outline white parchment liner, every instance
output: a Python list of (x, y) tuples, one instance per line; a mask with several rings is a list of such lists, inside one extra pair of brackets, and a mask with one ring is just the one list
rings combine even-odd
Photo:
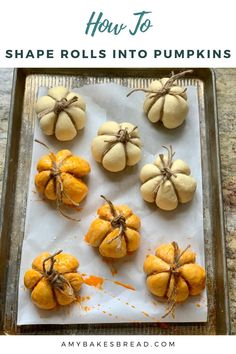
[[(207, 322), (207, 303), (206, 290), (198, 297), (191, 297), (183, 304), (177, 306), (174, 320), (170, 315), (162, 321), (161, 316), (165, 313), (166, 304), (157, 301), (146, 289), (143, 263), (147, 254), (152, 253), (158, 245), (176, 240), (183, 249), (190, 243), (197, 256), (197, 262), (204, 267), (204, 248), (201, 159), (199, 118), (197, 88), (189, 86), (187, 91), (190, 108), (187, 120), (180, 128), (169, 130), (148, 121), (142, 111), (143, 93), (136, 93), (126, 99), (129, 89), (115, 84), (95, 84), (73, 90), (84, 96), (87, 106), (87, 125), (71, 143), (58, 142), (55, 138), (43, 135), (36, 121), (34, 137), (49, 145), (50, 149), (55, 152), (61, 149), (71, 149), (74, 155), (79, 155), (87, 159), (91, 165), (91, 173), (87, 180), (90, 192), (82, 204), (83, 210), (77, 215), (82, 221), (78, 223), (68, 220), (57, 213), (54, 204), (41, 199), (35, 190), (34, 179), (38, 159), (49, 152), (42, 146), (34, 142), (25, 229), (20, 272), (18, 306), (18, 325), (29, 324), (62, 324), (85, 323), (134, 322), (150, 322), (154, 321), (175, 322)], [(76, 303), (70, 306), (51, 311), (40, 310), (30, 301), (30, 291), (24, 288), (23, 277), (26, 270), (31, 267), (31, 261), (43, 251), (55, 252), (60, 249), (77, 256), (80, 262), (79, 272), (95, 275), (129, 284), (135, 287), (135, 291), (119, 286), (108, 280), (104, 282), (103, 290), (84, 285), (80, 296), (90, 296), (89, 300), (80, 304)], [(83, 239), (91, 222), (96, 216), (96, 210), (103, 203), (100, 194), (106, 195), (115, 204), (128, 204), (141, 219), (141, 247), (135, 254), (114, 264), (118, 272), (113, 278), (109, 267), (99, 255), (97, 250), (87, 245)], [(188, 163), (197, 182), (197, 189), (193, 201), (185, 205), (180, 205), (175, 211), (167, 212), (159, 210), (154, 206), (143, 201), (139, 191), (140, 186), (139, 173), (142, 166), (147, 163), (153, 162), (157, 154), (165, 152), (161, 146), (172, 144), (177, 158), (183, 159)], [(142, 158), (139, 164), (120, 173), (109, 173), (93, 160), (90, 148), (92, 139), (96, 136), (98, 128), (105, 120), (126, 121), (138, 125), (143, 145)], [(39, 88), (39, 96), (46, 94), (47, 88)]]

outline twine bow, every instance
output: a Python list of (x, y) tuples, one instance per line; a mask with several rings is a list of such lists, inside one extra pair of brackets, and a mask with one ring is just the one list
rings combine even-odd
[[(122, 240), (121, 239), (121, 237), (126, 237), (125, 233), (126, 225), (126, 220), (124, 216), (120, 214), (118, 214), (112, 202), (105, 197), (106, 196), (101, 195), (102, 198), (106, 201), (110, 208), (113, 218), (111, 222), (111, 227), (112, 225), (113, 229), (119, 228), (119, 232), (118, 235), (111, 239), (106, 241), (107, 243), (108, 244), (109, 244), (115, 240), (118, 239)], [(121, 242), (120, 244), (119, 248), (121, 246)]]
[(169, 181), (172, 176), (177, 177), (176, 174), (177, 173), (181, 171), (176, 170), (174, 173), (171, 169), (171, 167), (173, 162), (173, 158), (175, 154), (173, 151), (171, 144), (170, 147), (162, 146), (167, 150), (168, 154), (167, 161), (165, 161), (164, 156), (163, 154), (159, 154), (160, 159), (163, 167), (160, 170), (161, 173), (156, 175), (156, 177), (162, 176), (160, 177), (162, 177), (160, 181), (159, 180), (154, 190), (155, 197), (161, 184), (165, 183), (168, 179)]
[(127, 94), (127, 98), (128, 97), (135, 92), (140, 91), (150, 94), (149, 98), (154, 100), (153, 104), (161, 97), (165, 96), (167, 94), (173, 95), (174, 96), (181, 95), (186, 92), (187, 89), (185, 87), (182, 92), (178, 93), (171, 91), (171, 87), (172, 88), (175, 81), (189, 73), (191, 73), (194, 71), (192, 70), (186, 70), (176, 74), (173, 73), (173, 71), (171, 76), (163, 86), (162, 89), (158, 90), (151, 90), (147, 89), (139, 88), (134, 89)]
[(180, 254), (180, 250), (178, 244), (174, 241), (172, 244), (174, 248), (174, 263), (169, 267), (171, 268), (167, 271), (170, 275), (169, 280), (167, 287), (167, 292), (173, 275), (174, 279), (174, 283), (173, 288), (170, 294), (168, 295), (167, 300), (168, 305), (165, 314), (161, 317), (163, 318), (167, 317), (171, 312), (173, 319), (175, 315), (176, 300), (177, 294), (177, 287), (180, 275), (179, 272), (178, 268), (181, 267), (179, 263), (180, 259), (184, 254), (191, 246), (192, 245), (188, 245)]
[(121, 128), (118, 132), (118, 133), (114, 135), (114, 139), (112, 140), (105, 140), (104, 142), (110, 143), (108, 144), (108, 148), (103, 152), (103, 158), (109, 150), (116, 144), (120, 142), (123, 144), (125, 144), (131, 140), (132, 138), (132, 134), (138, 127), (136, 126), (129, 132), (127, 128)]
[[(53, 288), (60, 291), (66, 295), (72, 297), (74, 301), (76, 298), (74, 291), (71, 285), (67, 279), (59, 272), (54, 269), (54, 265), (56, 261), (55, 257), (63, 251), (61, 250), (58, 251), (52, 255), (44, 259), (43, 264), (43, 270), (42, 274), (49, 282)], [(46, 268), (46, 262), (51, 261), (50, 266), (47, 270)]]
[(63, 111), (73, 103), (77, 101), (79, 97), (75, 96), (68, 100), (65, 97), (58, 101), (57, 99), (53, 108), (48, 108), (44, 110), (38, 114), (38, 117), (41, 118), (45, 115), (49, 113), (54, 112), (56, 116), (57, 115), (62, 111)]
[(63, 197), (67, 198), (72, 204), (73, 206), (79, 210), (79, 203), (75, 202), (66, 192), (64, 189), (63, 182), (61, 176), (61, 172), (60, 168), (63, 163), (67, 158), (72, 156), (72, 154), (68, 155), (64, 158), (61, 160), (59, 164), (57, 163), (55, 154), (54, 153), (50, 151), (49, 147), (44, 143), (36, 139), (35, 138), (35, 142), (39, 143), (45, 147), (49, 150), (52, 163), (51, 175), (54, 181), (56, 197), (57, 210), (65, 217), (70, 220), (76, 221), (80, 221), (81, 220), (77, 219), (71, 217), (64, 213), (61, 206), (63, 205)]

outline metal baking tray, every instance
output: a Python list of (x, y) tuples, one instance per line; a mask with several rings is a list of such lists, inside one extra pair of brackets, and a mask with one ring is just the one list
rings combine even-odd
[[(214, 72), (210, 69), (194, 69), (193, 74), (179, 81), (184, 85), (193, 85), (197, 87), (198, 91), (200, 118), (203, 179), (204, 221), (205, 253), (207, 273), (208, 309), (208, 321), (204, 323), (186, 323), (168, 324), (154, 323), (74, 325), (50, 325), (16, 326), (18, 281), (22, 242), (24, 235), (24, 228), (27, 196), (32, 150), (34, 121), (35, 117), (34, 106), (39, 86), (49, 86), (62, 85), (72, 88), (94, 83), (113, 82), (132, 88), (139, 87), (147, 87), (151, 80), (168, 75), (172, 69), (162, 69), (155, 68), (141, 69), (127, 69), (123, 68), (115, 69), (56, 69), (50, 68), (38, 69), (16, 69), (14, 74), (6, 156), (5, 172), (3, 183), (1, 216), (0, 263), (0, 333), (5, 334), (169, 334), (230, 334), (230, 328), (224, 232), (219, 150), (217, 111), (215, 79)], [(173, 69), (176, 72), (181, 69)]]

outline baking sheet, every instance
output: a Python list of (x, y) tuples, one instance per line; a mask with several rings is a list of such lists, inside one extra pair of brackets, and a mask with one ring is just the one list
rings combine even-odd
[[(87, 103), (88, 122), (85, 128), (74, 141), (67, 143), (59, 143), (53, 138), (45, 137), (35, 123), (35, 137), (47, 143), (54, 152), (62, 148), (70, 148), (72, 152), (88, 159), (91, 165), (92, 171), (88, 181), (90, 193), (83, 204), (84, 210), (79, 214), (81, 223), (74, 223), (57, 214), (53, 205), (40, 199), (36, 193), (33, 181), (37, 161), (46, 151), (41, 145), (34, 144), (24, 240), (20, 273), (18, 313), (18, 324), (45, 324), (129, 322), (144, 322), (161, 321), (166, 305), (157, 301), (145, 288), (145, 277), (142, 268), (146, 254), (153, 253), (156, 247), (163, 242), (177, 241), (182, 249), (190, 243), (197, 254), (197, 262), (204, 266), (204, 248), (201, 163), (199, 118), (197, 88), (188, 86), (188, 97), (190, 104), (190, 110), (185, 124), (174, 131), (166, 130), (162, 127), (151, 124), (142, 112), (143, 93), (137, 93), (126, 99), (129, 89), (115, 84), (101, 84), (99, 85), (87, 85), (75, 91), (83, 95)], [(39, 253), (46, 250), (53, 252), (61, 248), (66, 252), (76, 255), (80, 261), (80, 272), (88, 274), (95, 274), (107, 279), (102, 290), (86, 286), (81, 290), (81, 296), (90, 296), (85, 303), (77, 304), (54, 311), (45, 311), (37, 309), (30, 301), (30, 292), (22, 287), (24, 271), (30, 267), (30, 261)], [(115, 263), (115, 268), (119, 271), (114, 278), (111, 274), (110, 267), (103, 262), (97, 251), (86, 244), (83, 238), (91, 222), (96, 217), (96, 209), (103, 203), (99, 194), (104, 194), (116, 204), (127, 203), (142, 219), (142, 240), (140, 248), (134, 255)], [(139, 171), (144, 164), (153, 161), (157, 153), (163, 152), (161, 146), (172, 143), (177, 157), (187, 161), (198, 184), (196, 193), (192, 202), (178, 207), (175, 212), (163, 212), (143, 201), (139, 192)], [(138, 125), (143, 145), (143, 157), (138, 165), (117, 174), (107, 172), (93, 160), (90, 151), (90, 144), (100, 125), (105, 120), (127, 121)], [(177, 307), (175, 319), (165, 318), (164, 322), (203, 322), (207, 320), (207, 307), (206, 290), (201, 296), (189, 298), (187, 302)], [(135, 291), (129, 290), (115, 284), (110, 280), (117, 280), (135, 286)], [(47, 93), (47, 88), (40, 88), (39, 95)]]

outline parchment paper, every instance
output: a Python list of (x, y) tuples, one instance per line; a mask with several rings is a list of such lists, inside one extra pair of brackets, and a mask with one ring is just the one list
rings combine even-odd
[[(143, 272), (143, 263), (147, 254), (153, 253), (158, 245), (176, 240), (183, 249), (190, 243), (197, 256), (197, 263), (204, 266), (203, 207), (199, 116), (197, 91), (195, 87), (189, 86), (187, 91), (190, 108), (186, 122), (179, 128), (170, 131), (157, 124), (152, 124), (142, 112), (144, 94), (140, 92), (126, 98), (129, 89), (115, 84), (95, 84), (72, 90), (84, 95), (87, 106), (87, 125), (72, 142), (59, 142), (54, 138), (44, 136), (36, 121), (34, 137), (48, 144), (52, 151), (68, 148), (76, 155), (86, 158), (91, 165), (92, 172), (87, 179), (89, 194), (82, 204), (83, 210), (77, 215), (82, 221), (78, 223), (68, 220), (57, 213), (54, 204), (40, 198), (35, 189), (34, 182), (37, 161), (42, 155), (47, 154), (47, 149), (34, 142), (27, 208), (25, 231), (22, 253), (19, 284), (18, 309), (18, 325), (29, 324), (62, 324), (85, 323), (134, 322), (150, 322), (154, 321), (173, 322), (207, 322), (207, 303), (206, 290), (198, 297), (191, 297), (184, 303), (176, 307), (175, 320), (170, 316), (164, 319), (160, 318), (166, 311), (166, 302), (160, 302), (148, 292), (145, 283), (146, 276)], [(76, 256), (80, 262), (79, 272), (107, 278), (101, 290), (84, 284), (80, 296), (89, 296), (86, 301), (51, 311), (40, 310), (31, 302), (30, 291), (24, 288), (23, 277), (26, 270), (31, 267), (32, 260), (43, 251), (55, 252), (60, 249)], [(134, 254), (114, 264), (118, 274), (112, 276), (110, 266), (102, 260), (97, 250), (87, 245), (83, 239), (92, 221), (96, 216), (96, 210), (103, 203), (100, 194), (106, 195), (115, 204), (128, 204), (141, 219), (141, 248)], [(192, 202), (178, 207), (174, 212), (164, 212), (141, 199), (139, 175), (140, 169), (144, 164), (153, 162), (158, 153), (163, 153), (162, 145), (173, 145), (177, 158), (183, 159), (188, 163), (197, 182), (197, 190)], [(142, 159), (136, 166), (119, 173), (109, 173), (93, 160), (90, 149), (92, 139), (96, 136), (98, 128), (105, 120), (126, 121), (138, 125), (143, 145)], [(132, 285), (136, 290), (130, 290), (116, 284), (109, 280), (116, 280)], [(47, 88), (39, 88), (39, 96), (47, 94)]]

